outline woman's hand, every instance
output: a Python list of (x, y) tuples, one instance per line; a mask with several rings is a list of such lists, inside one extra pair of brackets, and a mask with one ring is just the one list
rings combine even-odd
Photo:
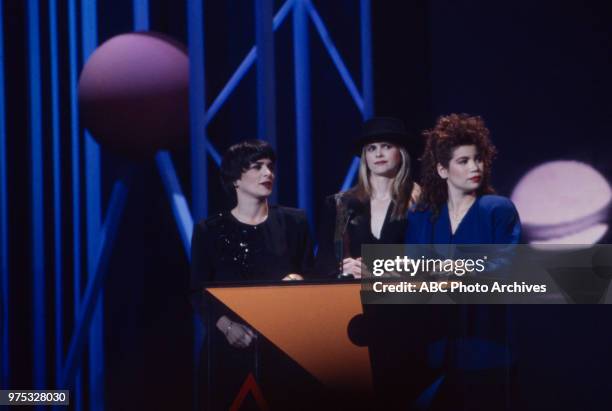
[(245, 348), (249, 347), (253, 340), (257, 338), (255, 332), (245, 325), (240, 323), (231, 321), (225, 316), (221, 316), (217, 322), (216, 326), (225, 336), (230, 345), (236, 348)]
[(349, 274), (353, 275), (353, 277), (358, 279), (362, 277), (362, 258), (360, 257), (356, 259), (350, 258), (344, 258), (343, 263), (342, 274)]
[(295, 273), (290, 273), (292, 274), (289, 274), (282, 279), (282, 281), (301, 281), (305, 279), (299, 274)]

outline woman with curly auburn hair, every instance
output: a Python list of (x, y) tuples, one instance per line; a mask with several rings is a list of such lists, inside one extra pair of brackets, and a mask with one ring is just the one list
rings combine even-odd
[(464, 114), (452, 114), (438, 118), (434, 128), (423, 133), (427, 140), (424, 154), (422, 158), (422, 191), (417, 211), (410, 213), (406, 240), (407, 244), (446, 244), (450, 243), (467, 244), (514, 244), (519, 242), (521, 231), (519, 216), (512, 202), (507, 198), (495, 195), (490, 180), (492, 164), (497, 151), (490, 140), (490, 134), (481, 117)]

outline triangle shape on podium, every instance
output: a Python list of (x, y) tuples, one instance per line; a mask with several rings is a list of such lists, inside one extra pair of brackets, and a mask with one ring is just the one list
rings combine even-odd
[(259, 409), (263, 411), (269, 411), (270, 408), (262, 393), (260, 388), (256, 382), (254, 377), (252, 373), (249, 373), (243, 384), (240, 389), (236, 397), (232, 403), (229, 409), (231, 411), (238, 411), (242, 405), (248, 394), (251, 393)]
[(233, 287), (214, 287), (206, 289), (216, 298), (241, 317), (302, 367), (326, 386), (340, 388), (349, 383), (352, 387), (359, 386), (366, 390), (372, 389), (372, 376), (368, 348), (357, 346), (350, 341), (347, 330), (349, 323), (355, 316), (363, 313), (360, 294), (361, 285), (356, 283), (348, 284), (309, 284)]

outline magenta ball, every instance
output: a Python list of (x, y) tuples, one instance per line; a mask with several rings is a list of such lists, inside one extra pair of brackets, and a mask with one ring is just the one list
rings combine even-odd
[(168, 149), (183, 145), (187, 140), (189, 119), (188, 114), (189, 62), (185, 47), (175, 40), (157, 33), (141, 32), (118, 35), (106, 41), (90, 56), (81, 73), (78, 92), (81, 120), (83, 125), (103, 147), (126, 154), (149, 154), (161, 149)]

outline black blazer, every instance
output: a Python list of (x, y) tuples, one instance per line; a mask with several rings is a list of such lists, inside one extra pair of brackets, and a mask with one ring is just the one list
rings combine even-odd
[[(344, 195), (342, 199), (346, 204), (348, 218), (344, 238), (344, 249), (343, 258), (356, 258), (361, 257), (361, 245), (366, 244), (394, 244), (403, 243), (406, 231), (407, 223), (406, 219), (391, 221), (391, 214), (393, 207), (393, 201), (389, 205), (379, 239), (375, 238), (371, 231), (370, 201), (364, 203)], [(335, 276), (340, 273), (340, 260), (337, 255), (334, 240), (334, 236), (336, 225), (337, 208), (336, 201), (337, 195), (326, 198), (322, 221), (318, 234), (319, 246), (315, 262), (315, 273), (324, 276)]]
[(313, 260), (312, 243), (306, 216), (302, 210), (278, 206), (270, 206), (268, 217), (265, 221), (255, 226), (241, 223), (227, 210), (200, 222), (194, 226), (191, 249), (191, 279), (190, 284), (195, 305), (203, 309), (202, 290), (209, 283), (226, 283), (250, 281), (279, 281), (289, 273), (307, 274), (312, 271)]

